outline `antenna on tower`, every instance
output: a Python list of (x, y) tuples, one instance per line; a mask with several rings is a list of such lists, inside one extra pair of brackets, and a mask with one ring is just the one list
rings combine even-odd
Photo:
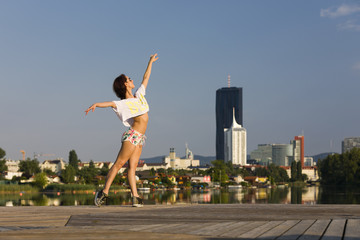
[(228, 88), (230, 88), (230, 74), (228, 74)]

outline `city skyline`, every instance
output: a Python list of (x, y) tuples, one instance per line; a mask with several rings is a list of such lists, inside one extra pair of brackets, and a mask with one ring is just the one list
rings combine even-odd
[(227, 76), (231, 74), (231, 87), (241, 87), (243, 91), (243, 125), (247, 132), (247, 152), (253, 151), (258, 144), (273, 143), (286, 143), (295, 136), (305, 135), (305, 156), (326, 152), (341, 152), (341, 142), (348, 137), (360, 136), (360, 114), (356, 100), (360, 86), (360, 3), (356, 1), (271, 1), (267, 2), (241, 1), (183, 1), (179, 2), (157, 1), (111, 1), (104, 2), (92, 1), (59, 2), (40, 0), (20, 1), (0, 1), (0, 26), (2, 30), (0, 63), (0, 147), (6, 151), (6, 158), (23, 159), (20, 150), (26, 151), (26, 157), (32, 157), (34, 153), (54, 154), (54, 158), (68, 159), (69, 151), (75, 149), (81, 161), (114, 161), (121, 145), (120, 140), (122, 133), (126, 130), (111, 109), (99, 109), (85, 118), (84, 111), (94, 102), (118, 100), (112, 91), (112, 81), (122, 72), (134, 79), (135, 86), (139, 86), (149, 57), (152, 53), (158, 53), (159, 59), (154, 65), (146, 95), (150, 108), (147, 135), (148, 139), (141, 158), (165, 155), (171, 147), (181, 150), (186, 142), (195, 155), (216, 156), (216, 123), (215, 112), (216, 90), (227, 86)]

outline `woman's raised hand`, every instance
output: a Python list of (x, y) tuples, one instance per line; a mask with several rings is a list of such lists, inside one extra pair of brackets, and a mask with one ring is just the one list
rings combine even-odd
[(155, 54), (150, 56), (150, 62), (154, 62), (158, 60), (157, 53), (155, 53)]

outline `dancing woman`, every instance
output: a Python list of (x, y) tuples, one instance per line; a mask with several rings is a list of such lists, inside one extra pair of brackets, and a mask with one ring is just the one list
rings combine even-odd
[(137, 193), (135, 173), (146, 137), (145, 134), (147, 127), (149, 106), (144, 96), (151, 72), (153, 62), (158, 60), (157, 54), (155, 54), (150, 57), (141, 85), (133, 96), (132, 91), (135, 87), (132, 79), (123, 74), (118, 77), (114, 80), (113, 87), (114, 93), (122, 100), (116, 101), (95, 103), (85, 111), (87, 115), (90, 111), (94, 111), (97, 107), (104, 108), (111, 107), (123, 123), (123, 124), (130, 128), (122, 135), (122, 145), (115, 162), (108, 172), (106, 179), (104, 188), (96, 193), (94, 201), (95, 205), (100, 207), (107, 200), (110, 187), (116, 175), (124, 164), (129, 160), (128, 179), (132, 195), (132, 202), (134, 207), (143, 207), (143, 202)]

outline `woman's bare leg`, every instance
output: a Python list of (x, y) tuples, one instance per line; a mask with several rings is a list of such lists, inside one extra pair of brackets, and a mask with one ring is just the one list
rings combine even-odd
[(107, 175), (105, 183), (105, 186), (103, 190), (104, 193), (108, 194), (111, 185), (116, 175), (124, 164), (128, 161), (133, 154), (135, 150), (135, 145), (134, 145), (128, 141), (124, 141), (118, 154), (117, 159), (114, 164), (110, 169)]
[(136, 180), (135, 176), (136, 170), (140, 157), (142, 150), (142, 146), (140, 145), (138, 145), (133, 152), (129, 160), (128, 179), (132, 194), (136, 197), (139, 197), (137, 190), (136, 184)]

